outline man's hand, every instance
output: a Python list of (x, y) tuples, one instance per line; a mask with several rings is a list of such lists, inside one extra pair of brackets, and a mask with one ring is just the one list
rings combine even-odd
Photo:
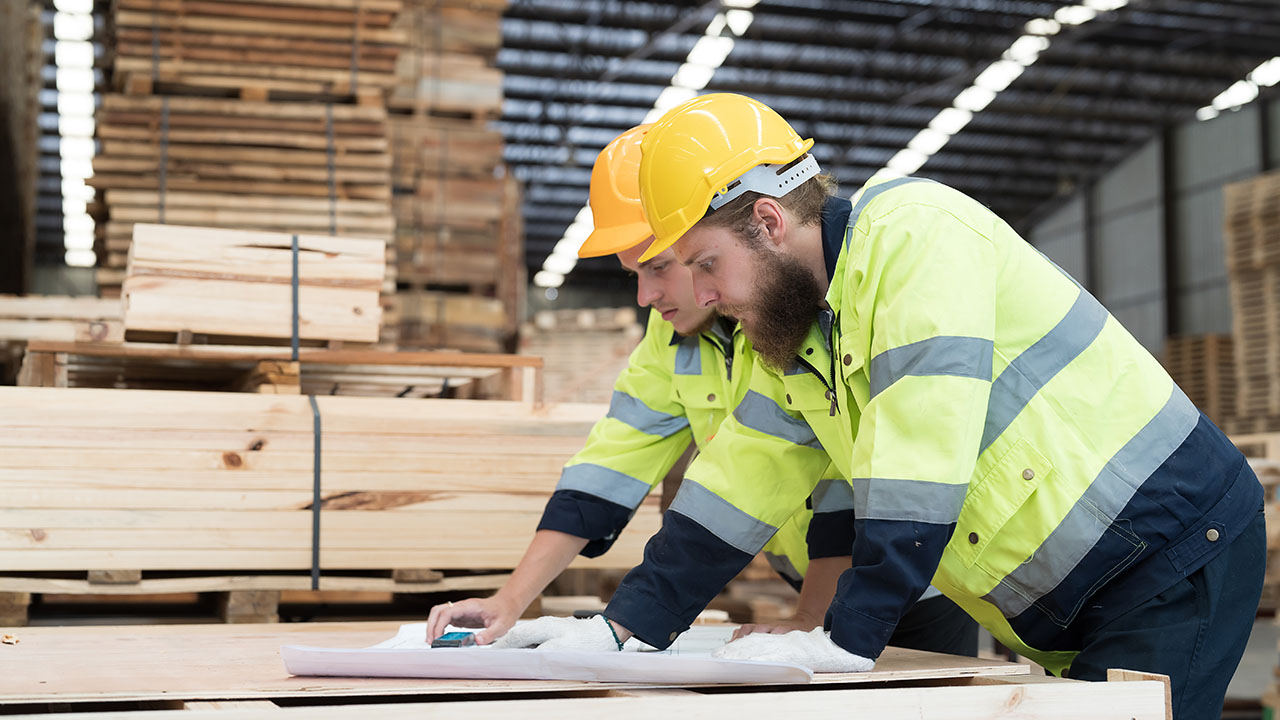
[(618, 643), (603, 615), (598, 615), (585, 619), (554, 617), (544, 617), (517, 625), (492, 644), (496, 648), (536, 648), (550, 650), (606, 651), (619, 651)]
[(754, 633), (775, 634), (785, 634), (797, 630), (806, 632), (822, 625), (822, 621), (798, 615), (789, 619), (773, 623), (766, 623), (744, 624), (735, 629), (730, 640), (737, 640)]
[(848, 652), (835, 645), (820, 627), (807, 632), (794, 631), (781, 635), (757, 633), (730, 642), (712, 653), (717, 658), (791, 663), (806, 667), (815, 672), (865, 672), (874, 669), (874, 661)]
[(451, 624), (459, 627), (472, 628), (485, 628), (474, 635), (478, 645), (485, 645), (502, 636), (510, 630), (518, 618), (521, 610), (498, 596), (487, 598), (475, 598), (438, 605), (431, 609), (427, 623), (427, 641), (431, 642), (445, 633), (447, 626)]

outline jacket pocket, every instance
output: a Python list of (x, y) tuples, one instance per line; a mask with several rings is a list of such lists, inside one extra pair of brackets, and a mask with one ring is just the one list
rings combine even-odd
[[(1042, 483), (1047, 482), (1054, 470), (1052, 463), (1024, 439), (1019, 439), (969, 491), (959, 517), (952, 543), (953, 550), (968, 569), (976, 565), (996, 577), (1001, 577), (1034, 551), (1034, 545), (1027, 545), (1025, 556), (1009, 564), (1011, 548), (1017, 554), (1020, 550), (1008, 547), (1009, 542), (998, 542), (1002, 528), (1022, 507)], [(1018, 546), (1028, 541), (1018, 538)]]

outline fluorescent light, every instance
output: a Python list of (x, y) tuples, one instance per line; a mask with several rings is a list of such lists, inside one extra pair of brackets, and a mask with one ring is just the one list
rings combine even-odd
[(568, 255), (572, 255), (576, 256), (582, 245), (582, 241), (571, 238), (567, 235), (557, 242), (553, 249), (552, 254)]
[(1253, 70), (1247, 77), (1251, 81), (1256, 84), (1263, 87), (1270, 87), (1280, 82), (1280, 55), (1263, 63)]
[(654, 110), (666, 111), (696, 97), (698, 92), (690, 89), (673, 86), (669, 86), (663, 90), (655, 101), (654, 106)]
[(930, 128), (923, 129), (909, 142), (907, 147), (911, 150), (918, 152), (927, 157), (935, 153), (949, 141), (950, 136), (946, 134)]
[(754, 7), (758, 4), (759, 0), (722, 0), (721, 5), (727, 8), (736, 8), (749, 9)]
[(57, 11), (54, 15), (54, 37), (59, 40), (89, 41), (92, 37), (94, 28), (92, 16), (87, 14), (75, 14)]
[(1259, 87), (1249, 80), (1239, 80), (1213, 99), (1212, 105), (1219, 110), (1238, 107), (1256, 99), (1259, 93)]
[(904, 175), (909, 175), (917, 171), (927, 161), (928, 156), (913, 149), (907, 148), (900, 151), (891, 158), (887, 164), (888, 168)]
[(731, 32), (740, 37), (745, 34), (753, 22), (755, 14), (748, 10), (736, 9), (726, 11), (726, 22)]
[(92, 96), (87, 94), (68, 94), (60, 93), (57, 98), (57, 108), (59, 115), (86, 117), (93, 117), (94, 111), (94, 101)]
[(1080, 5), (1073, 5), (1060, 8), (1054, 14), (1055, 20), (1064, 25), (1079, 25), (1089, 21), (1095, 18), (1098, 11), (1092, 8)]
[(64, 12), (82, 14), (91, 14), (93, 9), (93, 0), (54, 0), (53, 4), (56, 10), (60, 12)]
[(58, 116), (58, 134), (63, 137), (75, 137), (92, 138), (94, 133), (95, 125), (94, 119), (89, 117)]
[(1118, 9), (1128, 4), (1129, 0), (1083, 0), (1084, 5), (1098, 12), (1105, 12)]
[(72, 178), (64, 177), (61, 183), (62, 197), (76, 200), (87, 203), (94, 199), (94, 189), (86, 184), (83, 178)]
[(87, 157), (82, 159), (62, 159), (60, 162), (60, 173), (63, 178), (72, 178), (85, 179), (93, 177), (93, 173), (90, 160)]
[(953, 107), (942, 110), (929, 124), (929, 127), (948, 135), (955, 135), (972, 120), (973, 112)]
[(1006, 89), (1023, 72), (1024, 68), (1021, 64), (1007, 60), (1001, 60), (993, 63), (975, 78), (974, 85), (992, 91), (993, 95)]
[(1033, 34), (1020, 36), (1001, 57), (1024, 67), (1034, 63), (1038, 58), (1039, 54), (1049, 47), (1050, 41), (1045, 37)]
[(60, 93), (73, 93), (88, 94), (93, 92), (95, 88), (95, 81), (92, 69), (86, 68), (58, 68), (55, 72), (55, 85)]
[(575, 255), (559, 254), (554, 252), (544, 260), (543, 269), (561, 275), (565, 275), (572, 271), (576, 265), (577, 260)]
[(1196, 118), (1201, 121), (1205, 121), (1213, 119), (1219, 116), (1220, 112), (1215, 108), (1211, 106), (1206, 106), (1198, 109), (1196, 112)]
[(64, 234), (64, 250), (93, 250), (94, 240), (92, 229), (87, 233), (68, 229)]
[(695, 44), (687, 56), (687, 63), (702, 65), (714, 68), (721, 66), (734, 46), (734, 41), (733, 37), (703, 35)]
[(79, 68), (93, 68), (94, 52), (92, 44), (86, 41), (66, 40), (57, 40), (55, 44), (55, 63), (58, 67)]
[(679, 67), (671, 81), (672, 85), (693, 90), (701, 90), (707, 86), (717, 67), (685, 63)]
[(970, 86), (960, 93), (954, 100), (954, 107), (974, 113), (979, 112), (986, 108), (995, 97), (996, 93), (988, 89), (976, 86)]
[(1038, 18), (1027, 22), (1024, 28), (1028, 34), (1047, 36), (1056, 35), (1061, 29), (1061, 24), (1054, 20), (1046, 18)]
[(96, 263), (96, 255), (92, 250), (78, 249), (70, 249), (65, 252), (64, 259), (68, 266), (77, 267), (93, 267)]
[(95, 153), (95, 144), (92, 138), (61, 137), (59, 141), (59, 155), (65, 160), (87, 160), (93, 157)]
[(546, 288), (557, 288), (563, 284), (565, 278), (562, 274), (556, 273), (546, 270), (542, 270), (534, 275), (533, 281), (536, 286)]

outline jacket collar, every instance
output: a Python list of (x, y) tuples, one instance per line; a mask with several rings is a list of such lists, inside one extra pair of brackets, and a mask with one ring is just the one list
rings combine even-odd
[(833, 280), (838, 258), (843, 246), (843, 242), (852, 208), (852, 204), (848, 199), (832, 196), (825, 201), (821, 214), (821, 224), (824, 260), (829, 283)]

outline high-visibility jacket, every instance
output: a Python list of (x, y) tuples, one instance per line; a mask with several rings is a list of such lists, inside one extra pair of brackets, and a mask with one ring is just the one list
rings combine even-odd
[[(616, 382), (608, 414), (595, 425), (583, 449), (567, 463), (537, 529), (553, 529), (590, 540), (582, 554), (592, 558), (606, 552), (648, 493), (659, 483), (692, 440), (701, 448), (707, 444), (747, 390), (755, 354), (740, 327), (727, 328), (727, 321), (719, 321), (702, 335), (683, 337), (657, 313), (651, 313), (645, 336)], [(852, 519), (839, 518), (834, 509), (814, 526), (813, 548), (807, 539), (813, 514), (802, 499), (781, 523), (780, 531), (762, 549), (773, 568), (794, 585), (801, 583), (810, 558), (848, 555), (853, 544)], [(834, 493), (848, 499), (843, 504), (852, 509), (852, 493)], [(819, 470), (814, 479), (826, 477)]]
[(1235, 447), (1186, 397), (1156, 361), (1092, 296), (983, 206), (945, 185), (908, 178), (868, 184), (853, 203), (832, 198), (823, 213), (823, 240), (830, 282), (826, 304), (791, 368), (781, 372), (758, 365), (744, 398), (691, 468), (641, 566), (628, 573), (605, 614), (660, 648), (685, 629), (696, 613), (771, 535), (797, 501), (809, 495), (817, 470), (831, 461), (853, 484), (856, 533), (852, 569), (843, 575), (829, 614), (833, 642), (858, 655), (877, 658), (903, 612), (930, 581), (1005, 644), (1057, 673), (1068, 667), (1080, 645), (1073, 621), (1086, 602), (1102, 617), (1116, 616), (1202, 566), (1241, 532), (1261, 507), (1262, 488)]

